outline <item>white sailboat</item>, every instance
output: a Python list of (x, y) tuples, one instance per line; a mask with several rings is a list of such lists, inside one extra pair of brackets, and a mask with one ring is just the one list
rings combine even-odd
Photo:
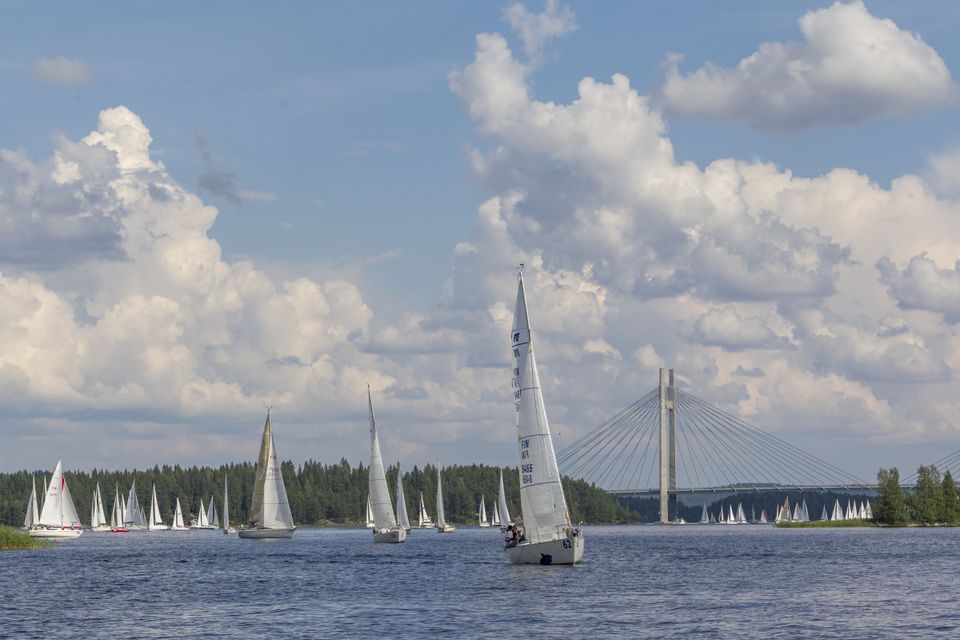
[(493, 509), (494, 509), (492, 518), (490, 522), (491, 526), (495, 526), (499, 527), (501, 524), (499, 513), (498, 505), (495, 501), (493, 504)]
[(767, 524), (768, 522), (766, 516), (765, 509), (764, 509), (762, 510), (761, 511), (761, 515), (759, 521), (760, 524)]
[(873, 515), (871, 505), (869, 501), (866, 501), (865, 508), (865, 518), (868, 519), (872, 520), (873, 519)]
[(829, 516), (827, 512), (825, 504), (824, 504), (822, 508), (822, 510), (820, 519), (821, 521), (825, 521), (829, 520)]
[(42, 538), (65, 539), (77, 538), (83, 533), (83, 529), (62, 471), (62, 461), (59, 461), (47, 487), (45, 500), (38, 519), (34, 526), (28, 532), (29, 536)]
[(737, 524), (743, 524), (747, 523), (744, 510), (743, 511), (742, 503), (738, 503), (737, 518)]
[(198, 515), (195, 521), (190, 526), (191, 529), (210, 529), (209, 522), (207, 519), (207, 511), (205, 508), (201, 496), (200, 501), (200, 505)]
[(499, 518), (501, 530), (505, 530), (507, 526), (511, 524), (511, 520), (506, 501), (502, 470), (500, 472), (498, 498), (498, 502)]
[(835, 499), (835, 504), (831, 516), (831, 520), (843, 520), (843, 512), (839, 502), (839, 499)]
[(268, 409), (262, 437), (256, 472), (254, 492), (249, 517), (249, 528), (238, 530), (238, 536), (244, 538), (292, 538), (296, 527), (293, 519), (276, 453), (270, 420), (270, 413)]
[(132, 531), (143, 529), (145, 524), (145, 520), (142, 516), (142, 512), (139, 503), (134, 479), (132, 483), (127, 499), (124, 506), (123, 519), (124, 528)]
[(111, 528), (111, 532), (118, 533), (127, 533), (128, 531), (124, 526), (123, 519), (124, 510), (118, 484), (115, 484), (115, 498), (113, 503), (112, 514), (110, 524)]
[(211, 495), (207, 515), (207, 522), (210, 527), (216, 529), (220, 527), (219, 519), (214, 497), (215, 496)]
[(23, 530), (30, 530), (37, 522), (39, 520), (40, 512), (38, 504), (35, 482), (35, 478), (32, 477), (32, 491), (29, 500), (23, 526)]
[(424, 529), (431, 528), (435, 525), (426, 510), (423, 498), (423, 493), (420, 491), (420, 499), (418, 517), (418, 528)]
[(375, 526), (373, 510), (371, 503), (369, 494), (368, 494), (366, 506), (366, 528), (374, 528)]
[(228, 534), (235, 533), (236, 529), (230, 526), (229, 509), (229, 497), (227, 479), (225, 475), (224, 480), (223, 516), (223, 533)]
[(189, 527), (185, 526), (181, 504), (178, 496), (176, 500), (176, 505), (171, 531), (188, 531)]
[(536, 564), (573, 564), (583, 559), (584, 539), (581, 529), (572, 525), (563, 490), (550, 431), (534, 352), (521, 270), (518, 280), (518, 287), (511, 341), (515, 363), (513, 380), (517, 427), (521, 506), (523, 525), (523, 539), (518, 543), (508, 542), (506, 552), (511, 563)]
[(152, 531), (159, 530), (168, 530), (171, 528), (163, 523), (157, 498), (155, 484), (152, 486), (152, 495), (150, 513), (147, 523), (147, 529)]
[(91, 504), (91, 531), (100, 532), (110, 531), (111, 527), (105, 515), (99, 482), (96, 483)]
[(408, 514), (405, 501), (405, 497), (403, 489), (402, 474), (398, 463), (397, 478), (397, 489), (396, 506), (397, 520), (398, 524), (408, 532), (411, 530)]
[(438, 463), (437, 470), (437, 517), (436, 528), (439, 533), (452, 533), (456, 528), (446, 523), (445, 518), (440, 467)]
[(699, 523), (702, 524), (709, 524), (709, 515), (707, 511), (706, 504), (702, 505), (702, 512), (701, 517)]
[(370, 389), (368, 384), (368, 412), (371, 453), (368, 471), (368, 490), (374, 518), (373, 538), (375, 543), (399, 543), (404, 542), (406, 535), (406, 529), (398, 524), (390, 499), (390, 494), (383, 465)]
[(479, 507), (478, 512), (479, 527), (489, 527), (490, 523), (487, 519), (484, 497), (481, 493), (481, 499)]

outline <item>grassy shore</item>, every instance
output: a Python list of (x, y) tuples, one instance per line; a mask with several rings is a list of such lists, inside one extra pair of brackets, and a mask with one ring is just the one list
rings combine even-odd
[(32, 538), (25, 533), (10, 527), (0, 525), (0, 550), (17, 550), (45, 548), (51, 545), (48, 541)]
[(780, 528), (841, 528), (864, 527), (871, 527), (876, 525), (872, 520), (850, 519), (852, 520), (825, 520), (805, 522), (782, 522), (775, 525)]

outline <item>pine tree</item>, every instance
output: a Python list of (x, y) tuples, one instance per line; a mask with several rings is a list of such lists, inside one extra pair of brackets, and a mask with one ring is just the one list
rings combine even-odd
[(896, 467), (888, 469), (880, 469), (877, 475), (878, 485), (878, 494), (875, 514), (875, 520), (882, 524), (901, 526), (906, 523), (907, 517), (903, 495), (900, 486), (899, 472)]
[(918, 469), (917, 481), (914, 492), (907, 500), (907, 505), (912, 518), (916, 521), (923, 524), (933, 524), (939, 521), (943, 514), (944, 507), (943, 492), (940, 475), (935, 466), (929, 466), (921, 465)]
[(944, 474), (941, 487), (943, 495), (943, 503), (942, 514), (940, 520), (945, 523), (954, 525), (960, 523), (960, 497), (958, 497), (957, 488), (951, 473), (948, 469)]

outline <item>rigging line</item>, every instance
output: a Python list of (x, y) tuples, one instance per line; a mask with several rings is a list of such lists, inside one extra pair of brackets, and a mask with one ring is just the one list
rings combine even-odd
[(863, 481), (840, 468), (816, 457), (801, 449), (785, 441), (779, 439), (739, 419), (720, 410), (697, 398), (697, 399), (705, 408), (722, 416), (729, 422), (731, 422), (741, 429), (755, 434), (759, 437), (769, 442), (774, 443), (781, 449), (785, 449), (800, 457), (810, 466), (814, 466), (836, 478), (848, 478), (863, 487)]
[(736, 485), (751, 485), (749, 478), (751, 474), (755, 475), (757, 471), (755, 464), (739, 449), (728, 441), (728, 434), (711, 423), (705, 415), (687, 403), (687, 397), (680, 399), (689, 410), (694, 419), (703, 427), (705, 432), (709, 432), (715, 435), (718, 441), (722, 443), (722, 447), (729, 455), (727, 456), (734, 465), (734, 469), (741, 473), (733, 473), (737, 481)]
[(633, 437), (623, 448), (618, 448), (617, 459), (619, 466), (615, 470), (611, 469), (612, 473), (608, 474), (613, 480), (610, 486), (617, 487), (621, 477), (626, 473), (633, 459), (635, 452), (646, 437), (649, 437), (647, 433), (650, 427), (648, 422), (651, 411), (651, 405), (646, 405), (642, 413), (638, 412), (637, 417), (637, 427), (634, 431), (636, 436), (636, 443), (633, 448), (632, 453), (627, 453), (630, 444), (634, 442)]
[[(806, 464), (806, 470), (815, 467), (835, 479), (850, 479), (837, 483), (845, 485), (851, 484), (848, 480), (855, 480), (854, 484), (865, 486), (861, 480), (837, 467), (816, 457), (749, 424), (716, 408), (691, 394), (687, 394), (696, 400), (707, 411), (721, 419), (732, 427), (753, 434), (781, 452), (785, 451), (801, 459), (795, 461), (795, 467), (804, 468), (802, 463)], [(789, 461), (794, 462), (792, 457), (786, 457)]]

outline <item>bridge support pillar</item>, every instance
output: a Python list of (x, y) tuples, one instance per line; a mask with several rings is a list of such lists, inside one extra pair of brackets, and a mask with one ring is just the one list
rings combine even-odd
[(668, 518), (670, 522), (674, 522), (678, 519), (677, 506), (678, 496), (676, 492), (677, 486), (677, 469), (676, 465), (677, 447), (675, 428), (675, 404), (674, 381), (674, 371), (671, 367), (668, 371), (668, 386), (666, 396), (668, 428), (669, 436), (669, 471)]
[[(669, 524), (672, 520), (670, 511), (670, 488), (676, 488), (675, 451), (672, 435), (674, 423), (673, 416), (672, 382), (673, 374), (671, 369), (668, 375), (667, 369), (659, 368), (659, 431), (660, 477), (659, 481), (660, 515), (660, 524)], [(675, 510), (675, 493), (674, 495), (674, 512)]]

